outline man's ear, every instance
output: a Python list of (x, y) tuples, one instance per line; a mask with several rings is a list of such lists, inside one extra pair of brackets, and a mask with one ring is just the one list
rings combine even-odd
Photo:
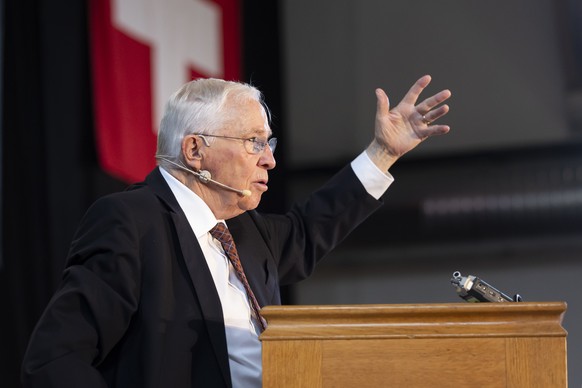
[(200, 167), (200, 162), (202, 159), (202, 155), (201, 151), (203, 144), (201, 138), (195, 135), (187, 135), (182, 139), (181, 149), (182, 155), (186, 164), (198, 170)]

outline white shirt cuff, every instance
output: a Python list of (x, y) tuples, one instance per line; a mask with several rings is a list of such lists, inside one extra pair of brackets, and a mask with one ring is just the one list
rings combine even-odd
[(394, 181), (393, 176), (388, 172), (381, 171), (371, 160), (365, 150), (355, 159), (351, 162), (351, 166), (354, 172), (368, 193), (376, 199), (380, 198)]

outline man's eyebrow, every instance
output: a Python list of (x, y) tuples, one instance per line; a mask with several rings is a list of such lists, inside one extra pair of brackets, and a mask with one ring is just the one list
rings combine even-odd
[(256, 128), (251, 130), (250, 134), (259, 135), (266, 135), (267, 138), (269, 138), (273, 136), (273, 133), (271, 129), (269, 127), (269, 130), (265, 130), (264, 128)]

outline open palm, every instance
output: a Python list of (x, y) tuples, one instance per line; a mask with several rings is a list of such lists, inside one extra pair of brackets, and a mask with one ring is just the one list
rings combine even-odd
[(431, 136), (447, 133), (450, 129), (448, 125), (432, 125), (434, 121), (448, 113), (449, 109), (448, 105), (440, 105), (451, 96), (450, 90), (444, 90), (424, 100), (416, 106), (418, 99), (421, 93), (431, 81), (431, 77), (427, 75), (416, 81), (399, 104), (391, 110), (388, 97), (382, 89), (376, 89), (377, 103), (375, 126), (375, 140), (390, 156), (398, 158), (414, 148), (421, 142)]

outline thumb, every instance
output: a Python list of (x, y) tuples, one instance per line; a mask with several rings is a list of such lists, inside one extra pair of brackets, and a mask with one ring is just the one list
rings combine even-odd
[(383, 115), (387, 115), (389, 112), (390, 108), (390, 104), (389, 99), (385, 92), (381, 89), (377, 88), (375, 92), (376, 92), (377, 102), (377, 114)]

